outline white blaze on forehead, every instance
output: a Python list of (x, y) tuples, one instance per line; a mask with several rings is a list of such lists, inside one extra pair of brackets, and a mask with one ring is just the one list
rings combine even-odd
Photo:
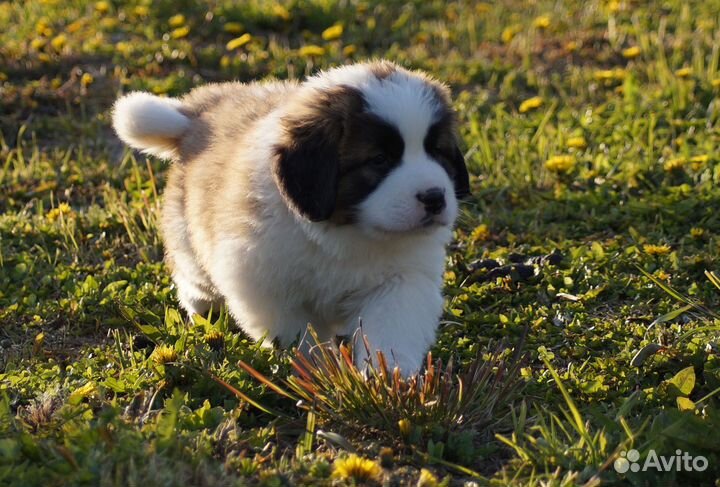
[(405, 154), (420, 154), (424, 149), (424, 139), (431, 124), (435, 121), (442, 108), (434, 88), (423, 78), (396, 66), (394, 71), (384, 78), (378, 78), (367, 65), (360, 64), (342, 67), (312, 77), (305, 83), (312, 88), (328, 89), (334, 86), (345, 85), (359, 89), (368, 105), (368, 110), (390, 123), (398, 129), (405, 142)]
[(397, 128), (402, 136), (405, 143), (405, 154), (417, 154), (424, 150), (424, 140), (428, 130), (434, 119), (439, 108), (437, 98), (433, 89), (422, 80), (402, 72), (396, 72), (382, 80), (377, 80), (376, 86), (370, 86), (363, 94), (368, 104), (369, 111), (379, 116)]

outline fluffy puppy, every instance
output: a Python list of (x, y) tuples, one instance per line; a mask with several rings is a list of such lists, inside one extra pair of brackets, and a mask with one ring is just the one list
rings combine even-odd
[[(180, 99), (162, 98), (145, 93), (131, 93), (116, 102), (113, 117), (115, 131), (125, 143), (145, 153), (172, 160), (164, 196), (162, 228), (167, 258), (182, 306), (190, 315), (226, 304), (237, 322), (255, 339), (278, 339), (281, 345), (287, 346), (313, 324), (322, 339), (354, 334), (360, 322), (370, 344), (407, 375), (417, 372), (435, 336), (443, 305), (441, 290), (445, 251), (458, 211), (458, 198), (469, 194), (468, 175), (456, 138), (455, 119), (446, 87), (421, 73), (408, 71), (388, 62), (373, 62), (331, 69), (301, 82), (225, 83), (199, 87)], [(368, 359), (365, 347), (357, 346), (355, 361), (360, 366)]]

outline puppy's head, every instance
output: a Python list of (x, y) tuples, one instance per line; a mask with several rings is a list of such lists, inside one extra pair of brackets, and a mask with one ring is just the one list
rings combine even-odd
[(448, 91), (445, 87), (421, 74), (409, 72), (392, 64), (382, 62), (335, 69), (311, 79), (300, 89), (282, 120), (283, 130), (282, 141), (276, 148), (274, 176), (284, 198), (292, 209), (311, 221), (329, 221), (337, 225), (354, 224), (368, 233), (385, 234), (425, 231), (452, 226), (457, 215), (458, 199), (469, 194), (468, 172), (457, 143), (454, 113), (450, 107)]

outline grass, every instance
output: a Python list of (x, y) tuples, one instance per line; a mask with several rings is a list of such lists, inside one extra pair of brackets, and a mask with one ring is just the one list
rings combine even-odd
[[(717, 266), (720, 250), (720, 104), (720, 2), (711, 1), (467, 2), (416, 1), (404, 2), (309, 0), (241, 2), (32, 0), (0, 3), (0, 439), (0, 485), (245, 485), (329, 484), (510, 485), (712, 485), (720, 476), (720, 447), (711, 432), (718, 430), (720, 373)], [(201, 83), (228, 79), (299, 78), (322, 68), (369, 57), (387, 57), (409, 67), (427, 70), (453, 87), (474, 195), (462, 212), (445, 275), (447, 307), (431, 363), (451, 363), (408, 385), (385, 371), (364, 383), (337, 350), (323, 349), (318, 362), (293, 373), (293, 353), (260, 349), (224, 316), (190, 322), (180, 313), (162, 254), (156, 218), (167, 165), (126, 151), (109, 130), (108, 108), (119, 94), (138, 88), (175, 96)], [(672, 456), (678, 449), (709, 460), (705, 472), (617, 472), (612, 465), (629, 449)], [(483, 379), (463, 390), (461, 379), (475, 372)]]

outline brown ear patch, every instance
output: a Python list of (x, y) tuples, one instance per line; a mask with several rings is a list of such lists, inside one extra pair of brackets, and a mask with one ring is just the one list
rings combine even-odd
[(459, 148), (455, 128), (456, 125), (454, 113), (448, 111), (436, 122), (430, 126), (424, 140), (424, 147), (427, 153), (443, 166), (453, 182), (457, 199), (461, 199), (470, 195), (469, 176), (463, 155)]
[(362, 112), (365, 102), (359, 90), (348, 86), (340, 86), (324, 90), (313, 89), (299, 94), (281, 122), (284, 128), (284, 141), (275, 148), (275, 158), (273, 166), (273, 173), (276, 183), (289, 206), (297, 212), (312, 221), (328, 220), (335, 210), (340, 166), (340, 148), (351, 114)]

